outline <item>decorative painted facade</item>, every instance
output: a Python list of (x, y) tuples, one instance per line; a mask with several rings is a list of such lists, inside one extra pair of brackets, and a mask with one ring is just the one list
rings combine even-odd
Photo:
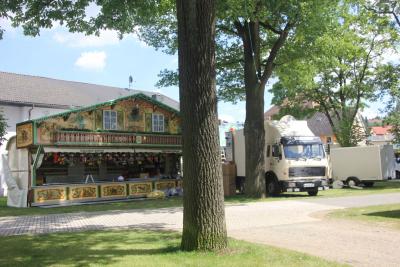
[(179, 112), (143, 94), (138, 94), (123, 98), (80, 109), (66, 112), (21, 123), (17, 125), (17, 147), (20, 148), (35, 145), (79, 145), (83, 144), (92, 145), (116, 145), (120, 144), (127, 145), (137, 145), (180, 146), (180, 121)]
[(28, 190), (32, 190), (32, 198), (28, 202), (36, 206), (75, 202), (97, 201), (107, 199), (120, 199), (142, 197), (146, 197), (155, 190), (167, 191), (181, 185), (181, 150), (182, 144), (180, 132), (181, 126), (179, 111), (141, 93), (87, 107), (27, 121), (17, 124), (16, 146), (20, 152), (25, 151), (27, 155), (26, 165), (25, 169), (30, 169), (29, 176)]

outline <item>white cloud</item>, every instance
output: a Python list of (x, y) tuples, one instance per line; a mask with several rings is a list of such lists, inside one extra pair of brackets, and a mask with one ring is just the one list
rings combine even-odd
[(120, 40), (116, 31), (106, 30), (102, 30), (104, 31), (100, 31), (100, 36), (91, 35), (87, 36), (81, 33), (57, 32), (53, 35), (53, 39), (58, 43), (65, 44), (70, 47), (84, 48), (85, 47), (101, 47), (110, 45), (114, 45), (119, 44)]
[(89, 70), (100, 71), (104, 69), (106, 65), (106, 60), (107, 54), (103, 51), (93, 51), (91, 52), (85, 52), (81, 53), (80, 57), (76, 60), (75, 65), (80, 68), (85, 70)]

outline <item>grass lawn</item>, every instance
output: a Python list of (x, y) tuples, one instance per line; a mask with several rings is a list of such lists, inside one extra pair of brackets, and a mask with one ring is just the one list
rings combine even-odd
[[(6, 207), (7, 199), (3, 197), (4, 198), (0, 198), (0, 217), (9, 216), (34, 215), (56, 214), (60, 213), (83, 212), (90, 212), (114, 210), (145, 209), (171, 207), (182, 207), (182, 198), (178, 197), (174, 197), (165, 199), (151, 200), (139, 200), (124, 202), (101, 203), (97, 204), (69, 206), (50, 208), (16, 208)], [(320, 191), (317, 197), (335, 197), (359, 195), (369, 194), (384, 193), (400, 192), (400, 181), (390, 181), (386, 182), (377, 182), (372, 188), (358, 189), (332, 189), (325, 191)], [(307, 193), (283, 193), (279, 197), (259, 199), (250, 198), (240, 195), (226, 197), (225, 201), (227, 204), (232, 203), (244, 203), (260, 201), (296, 200), (309, 199), (316, 198), (314, 197), (309, 197)]]
[(333, 218), (346, 219), (355, 220), (359, 220), (374, 223), (381, 225), (388, 226), (400, 229), (400, 204), (392, 204), (390, 205), (385, 205), (373, 206), (358, 208), (351, 208), (342, 210), (338, 210), (333, 212), (328, 215), (328, 217)]
[(113, 266), (144, 266), (148, 267), (155, 266), (224, 266), (228, 267), (239, 266), (320, 266), (343, 266), (336, 263), (312, 256), (283, 249), (249, 243), (231, 239), (229, 241), (229, 248), (224, 251), (214, 253), (206, 252), (183, 252), (179, 250), (181, 234), (172, 232), (125, 230), (123, 231), (96, 231), (76, 233), (62, 233), (45, 235), (2, 237), (0, 241), (0, 266), (102, 266), (106, 265)]
[[(376, 182), (373, 187), (360, 189), (345, 188), (341, 189), (331, 189), (324, 191), (319, 191), (317, 198), (318, 197), (341, 197), (359, 195), (375, 194), (388, 193), (400, 193), (400, 180), (393, 181)], [(294, 200), (311, 199), (316, 198), (308, 196), (308, 194), (303, 192), (293, 193), (282, 193), (279, 197), (260, 199), (248, 198), (242, 195), (235, 196), (226, 198), (226, 203), (241, 203), (259, 201), (265, 201), (288, 200)]]
[(50, 208), (40, 208), (36, 207), (28, 208), (13, 208), (7, 206), (7, 198), (1, 196), (0, 201), (0, 217), (9, 216), (34, 215), (57, 214), (61, 213), (82, 212), (92, 212), (101, 211), (116, 210), (139, 209), (147, 209), (158, 208), (171, 207), (182, 206), (182, 198), (178, 197), (169, 198), (165, 199), (155, 199), (137, 200), (121, 202), (100, 203), (96, 204), (84, 205), (67, 206)]

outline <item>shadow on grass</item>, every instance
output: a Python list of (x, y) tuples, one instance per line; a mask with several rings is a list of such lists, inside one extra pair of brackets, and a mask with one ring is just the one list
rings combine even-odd
[(1, 196), (0, 201), (0, 217), (11, 216), (36, 215), (58, 214), (63, 213), (88, 212), (101, 212), (115, 210), (132, 210), (155, 209), (161, 208), (180, 207), (182, 206), (182, 197), (173, 197), (159, 200), (157, 199), (135, 200), (127, 202), (96, 203), (88, 205), (63, 206), (51, 208), (41, 208), (37, 207), (27, 208), (15, 208), (7, 206), (7, 198)]
[[(259, 202), (261, 198), (258, 198), (254, 197), (254, 198), (246, 196), (242, 194), (237, 194), (239, 195), (225, 197), (225, 202), (228, 203), (240, 203)], [(309, 196), (308, 194), (304, 193), (283, 193), (275, 197), (268, 197), (264, 198), (264, 200), (269, 201), (279, 200), (291, 198), (308, 198)]]
[(76, 266), (99, 265), (117, 264), (126, 256), (151, 256), (164, 254), (175, 253), (179, 251), (179, 240), (181, 236), (177, 233), (159, 231), (153, 232), (133, 230), (131, 231), (84, 232), (82, 233), (68, 233), (32, 236), (25, 236), (3, 237), (0, 242), (1, 249), (0, 266), (32, 266), (67, 265)]
[(382, 217), (389, 218), (400, 219), (400, 210), (393, 210), (389, 211), (385, 211), (369, 213), (364, 214), (362, 214), (367, 216)]

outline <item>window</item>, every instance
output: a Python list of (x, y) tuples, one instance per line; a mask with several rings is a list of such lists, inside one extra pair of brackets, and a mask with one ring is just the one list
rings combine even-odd
[(278, 157), (280, 156), (280, 152), (279, 145), (275, 144), (274, 146), (273, 144), (272, 151), (272, 156), (274, 157)]
[(164, 132), (164, 115), (160, 114), (152, 114), (152, 131), (155, 132)]
[(106, 110), (104, 111), (103, 112), (103, 129), (106, 130), (117, 130), (117, 112), (115, 111)]

